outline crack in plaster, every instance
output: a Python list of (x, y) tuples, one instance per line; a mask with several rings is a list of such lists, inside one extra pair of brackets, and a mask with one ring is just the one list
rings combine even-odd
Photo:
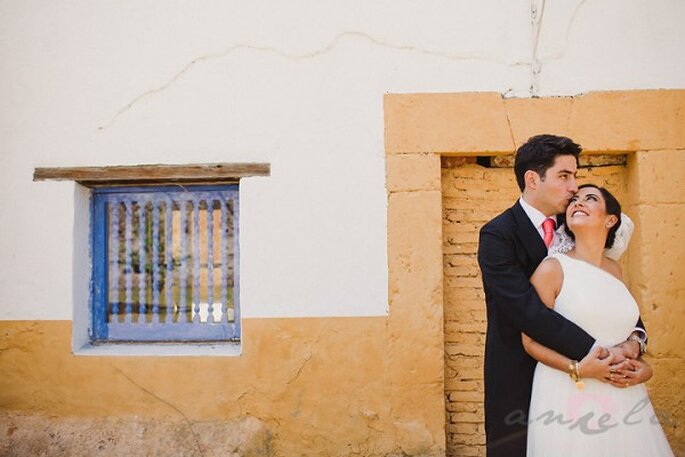
[(503, 105), (506, 117), (510, 137), (512, 144), (512, 150), (516, 152), (516, 143), (514, 137), (513, 129), (512, 125), (509, 111), (507, 105), (504, 98), (501, 99)]
[(546, 0), (543, 0), (539, 12), (539, 16), (535, 3), (536, 0), (532, 0), (531, 12), (533, 27), (533, 51), (531, 69), (531, 76), (530, 93), (533, 98), (539, 96), (539, 77), (542, 70), (542, 64), (548, 62), (559, 60), (563, 58), (567, 53), (570, 41), (572, 28), (577, 18), (578, 13), (581, 8), (588, 0), (581, 0), (576, 6), (570, 16), (566, 29), (563, 44), (560, 51), (556, 53), (541, 59), (538, 54)]
[(240, 411), (240, 417), (242, 417), (245, 415), (243, 406), (241, 402), (247, 395), (256, 390), (253, 386), (251, 386), (237, 397), (236, 402), (238, 404)]
[(505, 99), (512, 98), (516, 98), (516, 92), (514, 88), (512, 87), (510, 87), (500, 95)]
[(546, 0), (542, 0), (542, 1), (539, 11), (535, 4), (536, 0), (532, 0), (531, 11), (531, 18), (533, 39), (532, 46), (531, 78), (530, 89), (531, 96), (536, 97), (538, 94), (538, 88), (539, 82), (538, 77), (541, 70), (541, 63), (538, 57), (539, 43), (541, 34), (543, 17), (546, 4)]
[(311, 342), (307, 344), (308, 353), (305, 355), (301, 365), (297, 370), (295, 374), (290, 380), (286, 382), (286, 385), (289, 385), (299, 378), (304, 368), (307, 364), (313, 357), (314, 353), (312, 350), (312, 345), (316, 348), (319, 344), (323, 334), (327, 327), (330, 322), (330, 319), (325, 319), (314, 338)]
[(410, 45), (395, 44), (378, 39), (364, 32), (352, 31), (347, 31), (337, 34), (330, 43), (323, 47), (312, 51), (299, 54), (289, 52), (270, 46), (260, 46), (247, 43), (239, 43), (231, 46), (222, 52), (204, 55), (194, 58), (166, 82), (160, 86), (147, 90), (133, 99), (122, 108), (106, 123), (98, 127), (97, 131), (101, 132), (112, 126), (120, 116), (127, 112), (142, 100), (148, 97), (162, 92), (179, 80), (184, 74), (197, 64), (212, 60), (224, 58), (239, 50), (246, 50), (271, 53), (289, 60), (308, 60), (316, 58), (328, 53), (338, 46), (340, 42), (347, 38), (355, 38), (364, 40), (377, 46), (400, 51), (413, 52), (429, 56), (455, 61), (471, 60), (497, 63), (512, 67), (529, 65), (529, 63), (520, 61), (508, 62), (499, 59), (466, 53), (451, 53), (441, 52)]
[[(281, 426), (281, 422), (277, 418), (268, 416), (261, 415), (261, 416), (255, 414), (255, 415), (250, 414), (248, 409), (241, 403), (247, 395), (255, 393), (260, 394), (266, 396), (266, 394), (262, 392), (257, 388), (253, 386), (251, 386), (236, 397), (236, 402), (238, 405), (240, 410), (239, 417), (253, 417), (263, 422), (268, 423), (276, 423), (276, 430)], [(271, 440), (278, 436), (275, 431), (269, 428), (268, 432), (270, 441)]]
[(570, 133), (570, 127), (573, 113), (575, 106), (575, 98), (576, 97), (572, 96), (567, 119), (566, 124), (566, 131)]
[(199, 438), (193, 427), (192, 422), (183, 411), (173, 404), (157, 395), (134, 380), (130, 377), (121, 369), (115, 365), (110, 363), (110, 366), (113, 368), (122, 376), (145, 393), (151, 396), (162, 403), (166, 405), (181, 415), (187, 424), (196, 444), (199, 455), (204, 457), (204, 452), (199, 440)]
[(295, 374), (290, 380), (286, 382), (286, 385), (289, 385), (298, 379), (306, 364), (310, 361), (313, 356), (313, 355), (310, 351), (310, 353), (306, 355), (302, 363), (298, 369), (297, 370)]
[(561, 51), (546, 58), (547, 61), (559, 60), (564, 57), (568, 49), (572, 27), (577, 18), (577, 14), (580, 9), (588, 0), (581, 0), (572, 12), (571, 17), (567, 25), (565, 35), (564, 44)]

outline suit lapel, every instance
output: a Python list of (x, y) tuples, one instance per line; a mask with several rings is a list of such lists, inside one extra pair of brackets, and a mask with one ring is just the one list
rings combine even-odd
[(527, 252), (535, 267), (547, 256), (548, 250), (534, 225), (528, 217), (518, 201), (511, 209), (517, 226), (516, 233), (520, 240), (526, 252)]

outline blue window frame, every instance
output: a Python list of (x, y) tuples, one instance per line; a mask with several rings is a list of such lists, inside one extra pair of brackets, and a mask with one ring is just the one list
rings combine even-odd
[(159, 342), (240, 341), (239, 270), (239, 225), (238, 184), (209, 186), (111, 187), (93, 189), (91, 201), (91, 233), (92, 273), (90, 306), (92, 321), (90, 335), (92, 342)]

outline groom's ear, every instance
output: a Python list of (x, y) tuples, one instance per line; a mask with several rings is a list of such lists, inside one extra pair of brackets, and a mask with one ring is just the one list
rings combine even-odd
[(524, 177), (525, 187), (529, 188), (532, 190), (536, 190), (540, 178), (537, 172), (536, 172), (532, 170), (527, 170), (524, 175)]

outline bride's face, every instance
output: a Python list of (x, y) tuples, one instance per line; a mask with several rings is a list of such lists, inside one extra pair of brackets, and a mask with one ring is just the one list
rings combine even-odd
[(582, 227), (599, 227), (604, 228), (607, 232), (618, 220), (615, 215), (608, 215), (606, 211), (606, 203), (600, 190), (594, 187), (586, 187), (579, 190), (572, 198), (566, 210), (566, 220), (569, 228), (573, 231)]

